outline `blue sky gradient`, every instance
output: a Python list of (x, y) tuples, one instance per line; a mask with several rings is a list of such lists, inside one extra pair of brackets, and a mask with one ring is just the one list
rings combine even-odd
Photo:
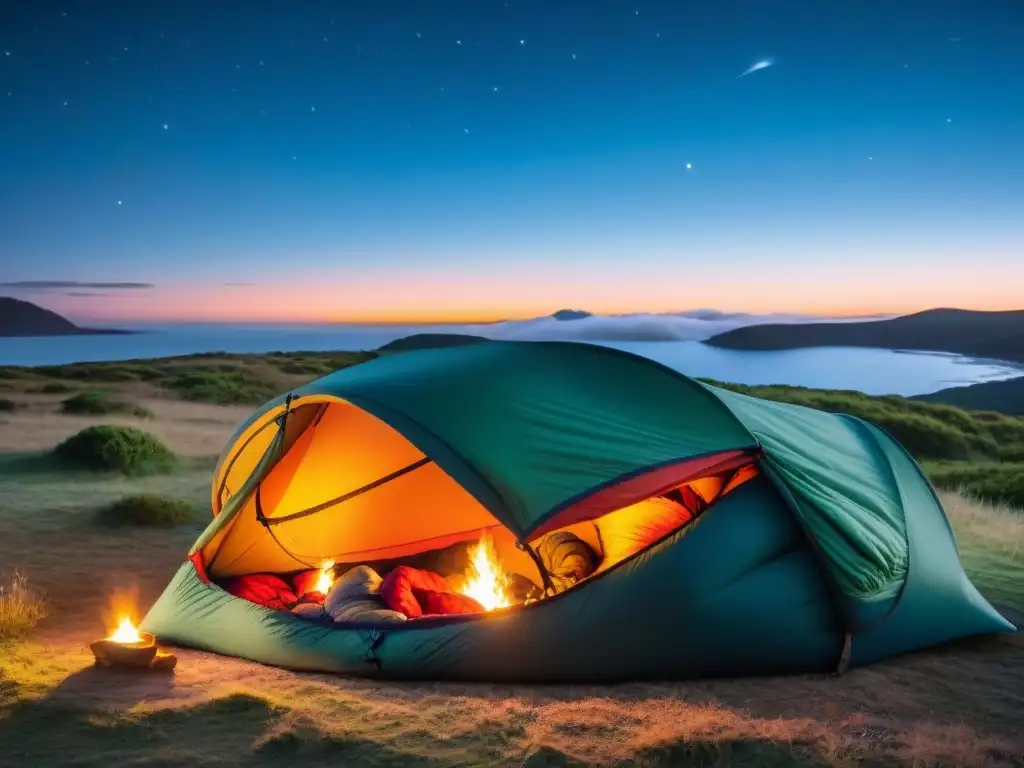
[[(709, 305), (752, 311), (907, 311), (941, 304), (1008, 309), (1024, 294), (1024, 6), (1013, 0), (963, 2), (587, 2), (443, 0), (436, 2), (51, 2), (4, 4), (0, 18), (0, 281), (141, 281), (156, 286), (135, 297), (6, 288), (77, 315), (243, 319), (519, 316), (585, 302), (594, 311), (671, 311)], [(774, 66), (737, 77), (762, 58)], [(268, 290), (288, 285), (292, 304)], [(249, 293), (224, 282), (255, 282)]]

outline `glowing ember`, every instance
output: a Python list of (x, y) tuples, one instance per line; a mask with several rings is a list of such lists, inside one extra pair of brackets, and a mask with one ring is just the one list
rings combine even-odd
[(332, 569), (335, 564), (333, 560), (324, 560), (320, 567), (320, 572), (314, 590), (325, 595), (329, 592), (334, 582)]
[(116, 630), (108, 639), (114, 642), (127, 644), (141, 642), (142, 639), (137, 629), (128, 617), (123, 617), (119, 625)]
[(470, 561), (464, 584), (459, 591), (463, 594), (476, 600), (488, 611), (510, 606), (511, 602), (506, 592), (507, 578), (496, 558), (493, 542), (485, 536), (470, 553)]

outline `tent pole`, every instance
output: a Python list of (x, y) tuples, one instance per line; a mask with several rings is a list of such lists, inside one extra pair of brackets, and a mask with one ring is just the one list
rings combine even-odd
[(554, 593), (554, 586), (540, 556), (536, 552), (527, 542), (517, 539), (516, 544), (518, 548), (528, 553), (535, 563), (540, 573), (545, 594), (551, 597)]

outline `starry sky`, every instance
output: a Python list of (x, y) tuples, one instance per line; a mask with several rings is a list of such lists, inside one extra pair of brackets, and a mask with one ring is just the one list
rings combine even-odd
[(847, 314), (912, 311), (934, 306), (1004, 309), (1024, 304), (1024, 7), (1019, 0), (732, 1), (502, 0), (217, 0), (35, 0), (0, 4), (0, 294), (20, 296), (78, 318), (263, 321), (340, 321), (477, 320), (534, 316), (567, 306), (599, 312), (672, 312), (707, 306), (729, 311)]

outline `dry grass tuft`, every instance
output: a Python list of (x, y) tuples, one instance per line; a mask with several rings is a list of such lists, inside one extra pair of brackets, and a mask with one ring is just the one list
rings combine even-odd
[(31, 587), (26, 577), (19, 572), (15, 571), (8, 586), (0, 585), (0, 641), (8, 640), (20, 637), (36, 626), (47, 614), (47, 604), (45, 598)]

